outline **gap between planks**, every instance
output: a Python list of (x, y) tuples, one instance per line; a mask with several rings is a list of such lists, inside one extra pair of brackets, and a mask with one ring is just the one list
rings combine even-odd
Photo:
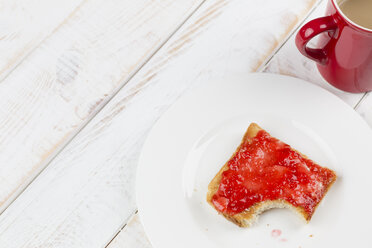
[[(14, 195), (10, 197), (7, 203), (0, 207), (0, 215), (24, 192), (35, 179), (39, 176), (64, 149), (90, 122), (125, 86), (151, 59), (169, 40), (187, 21), (205, 2), (207, 0), (202, 0), (198, 6), (193, 10), (191, 12), (168, 36), (163, 42), (159, 44), (157, 48), (145, 58), (143, 62), (139, 64), (121, 84), (113, 93), (110, 97), (105, 98), (97, 107), (96, 111), (93, 112), (71, 135), (67, 135), (67, 138), (58, 145), (55, 151), (50, 154), (42, 163), (41, 167), (42, 169), (32, 176), (29, 181), (27, 181), (21, 190), (17, 191)], [(81, 4), (72, 11), (66, 19), (62, 22), (45, 38), (33, 49), (23, 58), (21, 62), (16, 65), (11, 71), (11, 72), (15, 70), (21, 63), (24, 60), (34, 52), (46, 39), (50, 37), (75, 13), (80, 9), (87, 0), (84, 0)], [(11, 73), (9, 73), (2, 79), (4, 80)], [(133, 216), (134, 214), (130, 215)]]
[(128, 218), (125, 222), (125, 224), (121, 227), (119, 229), (116, 233), (111, 239), (105, 246), (105, 248), (107, 248), (115, 239), (125, 228), (130, 221), (138, 214), (138, 209), (136, 209)]
[(355, 110), (356, 110), (367, 96), (369, 93), (370, 92), (367, 92), (363, 94), (363, 95), (357, 103), (355, 104), (354, 109)]

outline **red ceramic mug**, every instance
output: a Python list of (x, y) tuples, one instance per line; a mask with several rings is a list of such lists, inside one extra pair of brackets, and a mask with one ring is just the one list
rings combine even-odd
[[(326, 12), (326, 16), (310, 21), (301, 28), (297, 34), (296, 39), (296, 46), (303, 55), (317, 62), (318, 69), (322, 76), (331, 84), (337, 88), (345, 91), (357, 93), (364, 92), (372, 90), (372, 29), (365, 28), (355, 23), (345, 16), (340, 9), (337, 0), (329, 0)], [(322, 48), (311, 48), (306, 45), (311, 39), (319, 34), (318, 46)]]

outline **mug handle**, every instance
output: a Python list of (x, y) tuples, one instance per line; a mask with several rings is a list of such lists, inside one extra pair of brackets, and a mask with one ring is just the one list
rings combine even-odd
[(313, 38), (319, 34), (323, 32), (336, 31), (337, 25), (333, 17), (331, 16), (327, 16), (312, 20), (304, 25), (298, 32), (296, 36), (295, 42), (298, 49), (303, 55), (311, 59), (320, 64), (325, 65), (328, 61), (327, 52), (323, 47), (322, 49), (318, 48), (311, 48), (307, 47), (307, 43)]

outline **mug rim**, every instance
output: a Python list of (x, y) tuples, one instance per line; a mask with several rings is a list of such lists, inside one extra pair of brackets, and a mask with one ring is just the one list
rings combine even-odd
[(339, 13), (345, 20), (347, 23), (356, 28), (362, 31), (369, 32), (367, 33), (372, 33), (372, 29), (367, 28), (360, 25), (354, 22), (347, 17), (340, 8), (338, 2), (337, 4), (337, 0), (331, 0), (331, 2), (335, 8)]

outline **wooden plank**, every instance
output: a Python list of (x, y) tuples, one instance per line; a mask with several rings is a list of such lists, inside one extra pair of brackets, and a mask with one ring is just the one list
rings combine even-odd
[(150, 248), (152, 247), (145, 233), (144, 232), (143, 227), (139, 219), (137, 214), (133, 216), (133, 217), (128, 223), (108, 245), (107, 248), (128, 248), (132, 247), (139, 248)]
[(62, 23), (80, 7), (84, 0), (66, 0), (62, 1), (52, 0), (15, 0), (11, 1), (3, 0), (0, 3), (0, 63), (0, 82), (31, 52), (48, 36), (52, 34)]
[(88, 0), (70, 16), (66, 22), (21, 64), (0, 84), (0, 165), (0, 213), (33, 180), (55, 155), (105, 104), (117, 91), (152, 55), (199, 5), (203, 0), (181, 1), (166, 0), (162, 1), (141, 0), (137, 1), (125, 0)]
[[(343, 91), (337, 89), (329, 84), (325, 81), (317, 70), (315, 62), (305, 57), (300, 54), (295, 46), (295, 35), (293, 35), (280, 50), (276, 56), (271, 60), (269, 65), (264, 69), (264, 72), (278, 73), (295, 77), (300, 78), (313, 83), (327, 90), (336, 95), (345, 101), (345, 102), (354, 107), (361, 98), (363, 94), (357, 94), (347, 93)], [(305, 23), (311, 20), (319, 17), (324, 16), (326, 5), (328, 1), (322, 1), (319, 6), (305, 21)], [(316, 40), (310, 42), (310, 46), (316, 47)]]
[(105, 107), (72, 141), (10, 207), (0, 217), (0, 243), (21, 247), (84, 247), (101, 246), (109, 241), (126, 221), (136, 208), (134, 191), (135, 173), (138, 155), (147, 133), (153, 124), (166, 109), (182, 94), (212, 77), (219, 77), (226, 74), (245, 73), (259, 68), (310, 10), (316, 1), (311, 0), (288, 0), (279, 2), (275, 0), (255, 1), (251, 0), (219, 1), (208, 0), (166, 44)]

